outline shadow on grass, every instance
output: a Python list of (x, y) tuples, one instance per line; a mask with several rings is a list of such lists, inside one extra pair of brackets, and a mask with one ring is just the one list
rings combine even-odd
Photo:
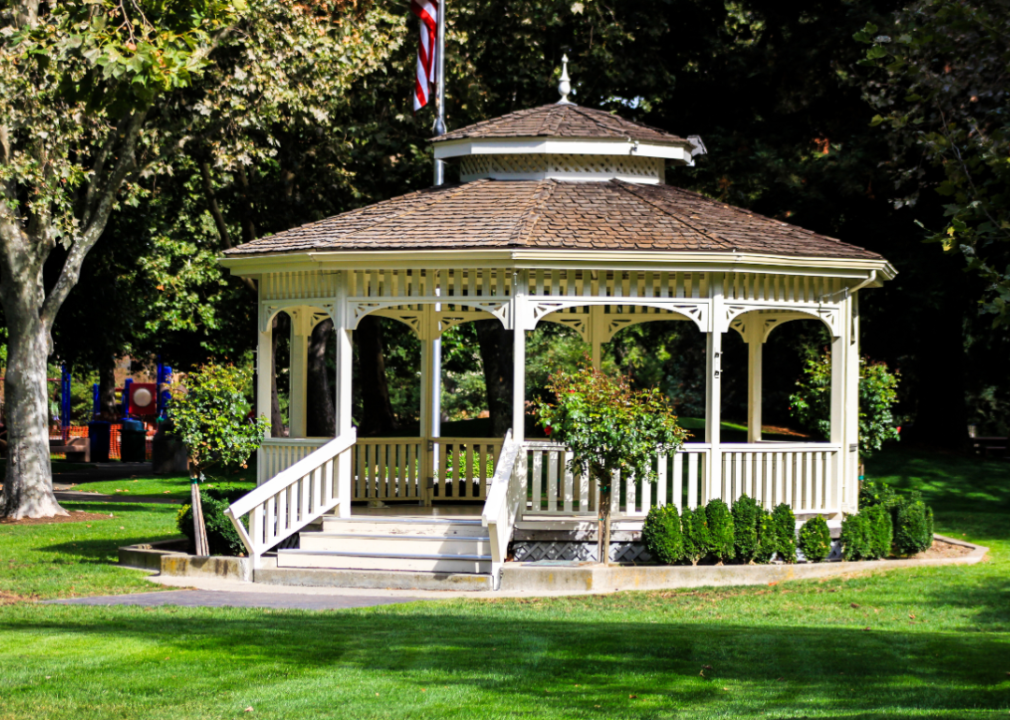
[[(749, 693), (748, 708), (796, 712), (800, 708), (847, 716), (873, 717), (883, 708), (890, 708), (889, 717), (902, 716), (902, 710), (951, 711), (1006, 708), (1005, 661), (1010, 649), (1004, 636), (919, 632), (869, 632), (847, 628), (819, 628), (679, 622), (613, 621), (613, 615), (577, 621), (557, 607), (544, 618), (531, 606), (443, 605), (437, 613), (429, 603), (361, 612), (268, 614), (238, 610), (225, 615), (182, 609), (61, 612), (59, 620), (38, 613), (0, 624), (1, 631), (56, 631), (83, 636), (127, 637), (179, 652), (201, 652), (217, 658), (241, 658), (241, 667), (222, 668), (221, 687), (245, 681), (259, 664), (293, 673), (348, 668), (407, 685), (452, 684), (477, 691), (515, 712), (544, 705), (559, 717), (591, 716), (614, 717), (655, 717), (655, 708), (638, 710), (628, 698), (647, 695), (664, 697), (681, 709), (727, 711), (728, 691)], [(109, 658), (106, 670), (115, 675), (117, 660)]]

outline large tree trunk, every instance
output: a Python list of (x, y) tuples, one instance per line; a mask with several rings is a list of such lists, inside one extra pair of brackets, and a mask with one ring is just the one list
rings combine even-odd
[(475, 324), (483, 367), (485, 380), (487, 404), (491, 422), (493, 437), (502, 438), (512, 426), (513, 360), (513, 332), (504, 329), (499, 320), (477, 320)]
[(47, 385), (48, 332), (40, 317), (40, 307), (32, 307), (31, 303), (12, 301), (10, 289), (5, 287), (4, 310), (8, 325), (8, 362), (4, 383), (8, 437), (8, 449), (6, 463), (6, 477), (3, 484), (3, 515), (13, 519), (46, 517), (69, 514), (57, 503), (53, 490), (49, 447)]
[(358, 351), (359, 371), (358, 376), (361, 388), (362, 408), (362, 417), (359, 431), (361, 435), (373, 435), (389, 432), (398, 428), (391, 405), (384, 361), (384, 347), (381, 324), (375, 316), (366, 316), (361, 319), (355, 332), (355, 340)]
[(333, 324), (331, 320), (326, 320), (315, 326), (309, 340), (307, 376), (308, 395), (307, 400), (307, 435), (312, 436), (335, 437), (335, 397), (331, 385), (326, 360), (327, 350), (332, 336)]

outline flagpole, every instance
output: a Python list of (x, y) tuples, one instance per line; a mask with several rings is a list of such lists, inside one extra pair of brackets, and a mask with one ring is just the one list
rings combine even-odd
[[(435, 137), (440, 136), (446, 132), (445, 117), (445, 76), (444, 72), (445, 64), (444, 58), (445, 40), (445, 21), (447, 0), (439, 0), (438, 5), (436, 62), (437, 66), (436, 101), (437, 116), (434, 129)], [(434, 166), (434, 186), (444, 185), (444, 161), (436, 159)]]

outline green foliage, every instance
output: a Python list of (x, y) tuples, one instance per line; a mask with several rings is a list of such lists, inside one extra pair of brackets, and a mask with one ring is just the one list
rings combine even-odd
[(875, 505), (864, 509), (859, 513), (866, 516), (869, 544), (869, 548), (865, 559), (873, 559), (886, 558), (891, 554), (893, 539), (893, 523), (891, 510), (883, 505)]
[[(246, 550), (233, 524), (225, 511), (235, 499), (233, 492), (231, 495), (214, 490), (201, 490), (201, 502), (210, 553), (214, 555), (236, 556), (245, 554)], [(179, 510), (177, 517), (177, 527), (191, 541), (191, 548), (195, 543), (193, 515), (191, 504), (185, 504)]]
[(670, 565), (676, 563), (684, 557), (684, 541), (681, 526), (681, 519), (676, 506), (671, 503), (663, 506), (652, 506), (643, 524), (642, 537), (645, 544), (651, 555), (660, 563)]
[(799, 548), (809, 562), (820, 562), (827, 558), (831, 551), (831, 539), (829, 529), (825, 520), (820, 514), (804, 523), (799, 534)]
[(230, 366), (206, 365), (177, 380), (173, 385), (168, 411), (175, 424), (175, 431), (189, 449), (190, 460), (199, 475), (215, 465), (244, 467), (248, 458), (259, 446), (269, 425), (269, 420), (264, 417), (248, 419), (251, 404), (245, 393), (253, 375), (250, 369)]
[(876, 505), (881, 505), (887, 508), (892, 508), (898, 501), (898, 496), (892, 486), (886, 482), (879, 480), (873, 480), (872, 479), (862, 481), (859, 493), (859, 507), (864, 509)]
[(929, 241), (940, 244), (944, 252), (959, 257), (983, 279), (982, 310), (994, 316), (993, 325), (1010, 325), (1010, 192), (1010, 165), (1006, 161), (1010, 132), (1010, 116), (1006, 115), (1005, 78), (1000, 70), (1010, 65), (1010, 15), (1003, 4), (946, 0), (916, 0), (904, 6), (882, 30), (871, 23), (855, 34), (855, 40), (870, 45), (862, 64), (876, 69), (876, 90), (867, 97), (880, 113), (872, 122), (885, 128), (892, 147), (891, 171), (900, 179), (922, 177), (922, 158), (943, 172), (943, 182), (925, 181), (914, 187), (913, 201), (921, 188), (933, 190), (944, 200), (945, 223), (925, 231)]
[[(898, 424), (891, 407), (897, 402), (897, 390), (900, 379), (899, 371), (890, 371), (885, 363), (875, 363), (860, 357), (859, 412), (859, 432), (860, 454), (865, 458), (880, 450), (886, 441), (899, 439)], [(789, 398), (791, 415), (807, 430), (825, 439), (830, 438), (831, 364), (830, 352), (818, 357), (813, 357), (807, 360), (803, 375), (796, 383), (797, 390)]]
[(782, 503), (775, 508), (772, 514), (772, 522), (775, 540), (775, 551), (783, 562), (790, 563), (796, 562), (796, 537), (795, 516), (788, 504)]
[(740, 562), (748, 563), (755, 558), (760, 548), (759, 541), (759, 523), (762, 513), (762, 509), (756, 501), (747, 495), (743, 495), (733, 504), (732, 513), (734, 532), (734, 545), (736, 557)]
[(840, 540), (842, 545), (842, 554), (845, 561), (854, 561), (871, 559), (870, 523), (865, 512), (847, 516), (842, 523)]
[(684, 550), (683, 557), (695, 565), (707, 555), (711, 542), (705, 508), (700, 506), (692, 510), (688, 508), (684, 508), (682, 520), (683, 546)]
[(776, 551), (779, 544), (772, 513), (766, 510), (761, 509), (758, 516), (757, 523), (758, 545), (754, 557), (754, 562), (761, 564), (770, 562)]
[(720, 563), (735, 558), (734, 541), (734, 524), (733, 517), (727, 504), (720, 499), (716, 498), (709, 501), (705, 509), (707, 520), (709, 535), (708, 553), (717, 559)]
[(912, 555), (930, 548), (933, 542), (933, 517), (932, 510), (928, 508), (916, 491), (903, 498), (894, 511), (894, 545), (896, 552), (900, 555)]

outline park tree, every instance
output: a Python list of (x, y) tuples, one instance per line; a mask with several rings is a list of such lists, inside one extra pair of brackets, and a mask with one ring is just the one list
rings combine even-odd
[[(215, 44), (233, 24), (241, 8), (230, 0), (139, 4), (108, 1), (45, 3), (38, 0), (24, 0), (8, 5), (0, 21), (0, 295), (8, 328), (8, 363), (5, 381), (9, 438), (3, 514), (16, 518), (64, 514), (52, 492), (45, 399), (46, 361), (51, 349), (50, 334), (57, 314), (76, 283), (85, 258), (101, 236), (116, 204), (138, 201), (137, 179), (162, 161), (162, 136), (149, 123), (159, 96), (186, 86), (202, 71)], [(62, 269), (50, 288), (43, 283), (44, 265), (57, 244), (67, 249)]]
[(587, 472), (598, 488), (598, 557), (600, 562), (608, 564), (611, 530), (611, 502), (614, 480), (619, 477), (625, 482), (649, 483), (656, 480), (655, 460), (659, 451), (674, 452), (683, 442), (688, 433), (679, 424), (668, 399), (658, 388), (633, 390), (627, 377), (609, 377), (586, 361), (574, 370), (560, 370), (551, 376), (547, 389), (554, 397), (541, 399), (534, 404), (540, 423), (550, 437), (567, 445), (571, 453), (569, 468), (575, 475)]

